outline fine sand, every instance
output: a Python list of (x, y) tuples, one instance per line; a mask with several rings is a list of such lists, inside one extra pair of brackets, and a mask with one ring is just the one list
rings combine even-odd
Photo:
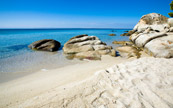
[[(16, 107), (27, 100), (46, 92), (53, 90), (54, 88), (58, 88), (65, 85), (71, 85), (71, 83), (76, 83), (80, 81), (88, 78), (93, 75), (94, 75), (94, 73), (100, 70), (105, 69), (114, 65), (115, 64), (126, 62), (127, 60), (120, 57), (103, 56), (101, 61), (88, 61), (86, 60), (85, 62), (67, 66), (52, 70), (44, 70), (30, 74), (31, 75), (24, 76), (20, 78), (14, 79), (10, 81), (2, 83), (0, 83), (0, 108), (7, 107), (14, 107), (16, 104)], [(130, 58), (129, 61), (134, 59), (135, 58)]]
[(104, 56), (102, 61), (94, 61), (81, 64), (78, 64), (61, 68), (55, 70), (39, 72), (8, 82), (0, 84), (0, 101), (1, 99), (0, 107), (19, 108), (41, 108), (39, 107), (48, 108), (173, 108), (173, 59), (158, 58), (148, 57), (144, 57), (136, 60), (130, 59), (126, 62), (128, 60), (118, 57), (115, 58), (107, 56)]

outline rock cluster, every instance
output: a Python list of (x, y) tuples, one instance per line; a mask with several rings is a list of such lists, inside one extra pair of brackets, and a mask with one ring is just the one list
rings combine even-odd
[(71, 56), (71, 58), (87, 59), (96, 60), (101, 59), (101, 55), (107, 55), (107, 54), (112, 56), (116, 56), (116, 52), (111, 46), (107, 46), (106, 43), (102, 42), (98, 37), (94, 36), (89, 36), (85, 34), (84, 35), (80, 35), (73, 37), (68, 41), (64, 44), (63, 50), (64, 52), (67, 56)]
[(33, 50), (47, 51), (54, 52), (52, 51), (57, 51), (61, 46), (60, 42), (57, 41), (52, 39), (44, 39), (42, 40), (36, 41), (30, 44), (28, 47)]
[(155, 57), (162, 57), (169, 58), (173, 57), (173, 25), (172, 27), (173, 20), (170, 18), (168, 18), (160, 14), (155, 13), (151, 13), (151, 14), (144, 15), (140, 20), (136, 26), (134, 27), (133, 31), (136, 31), (129, 37), (132, 42), (138, 47), (143, 49), (149, 54)]

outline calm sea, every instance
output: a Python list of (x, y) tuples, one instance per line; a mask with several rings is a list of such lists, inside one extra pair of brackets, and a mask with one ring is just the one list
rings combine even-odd
[[(56, 68), (60, 66), (64, 66), (75, 62), (80, 62), (82, 61), (73, 60), (69, 60), (64, 57), (62, 50), (56, 52), (50, 53), (52, 52), (31, 51), (27, 46), (33, 42), (38, 40), (45, 39), (54, 39), (58, 41), (62, 44), (62, 48), (64, 43), (68, 41), (71, 37), (82, 34), (94, 35), (98, 37), (103, 41), (109, 45), (111, 45), (114, 40), (120, 41), (124, 40), (128, 40), (128, 37), (123, 37), (119, 35), (125, 32), (126, 31), (130, 29), (0, 29), (0, 72), (27, 72), (44, 69), (49, 69)], [(109, 36), (107, 35), (113, 33), (117, 34), (115, 35), (117, 36)]]

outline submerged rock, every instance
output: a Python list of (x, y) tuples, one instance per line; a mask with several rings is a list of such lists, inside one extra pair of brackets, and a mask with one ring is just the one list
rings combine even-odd
[(116, 56), (116, 52), (111, 46), (107, 46), (106, 43), (102, 42), (98, 37), (94, 36), (89, 36), (85, 34), (84, 35), (80, 35), (73, 37), (67, 42), (65, 44), (63, 48), (64, 53), (68, 56), (69, 54), (71, 58), (72, 57), (82, 59), (87, 59), (96, 60), (101, 59), (101, 55), (107, 55)]
[(109, 36), (116, 36), (116, 34), (109, 34)]
[(44, 39), (42, 40), (41, 40), (34, 42), (28, 46), (29, 48), (33, 50), (47, 51), (54, 52), (52, 51), (57, 51), (60, 47), (61, 46), (60, 42), (57, 41), (52, 39)]
[(136, 32), (136, 30), (131, 30), (126, 33), (121, 34), (120, 36), (129, 36)]

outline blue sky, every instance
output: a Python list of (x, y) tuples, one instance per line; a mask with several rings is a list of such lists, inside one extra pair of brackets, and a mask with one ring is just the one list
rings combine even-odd
[(171, 12), (169, 4), (172, 0), (0, 0), (0, 28), (133, 28), (136, 23), (138, 22), (142, 15), (148, 14), (153, 12), (162, 14), (168, 17), (167, 13)]

